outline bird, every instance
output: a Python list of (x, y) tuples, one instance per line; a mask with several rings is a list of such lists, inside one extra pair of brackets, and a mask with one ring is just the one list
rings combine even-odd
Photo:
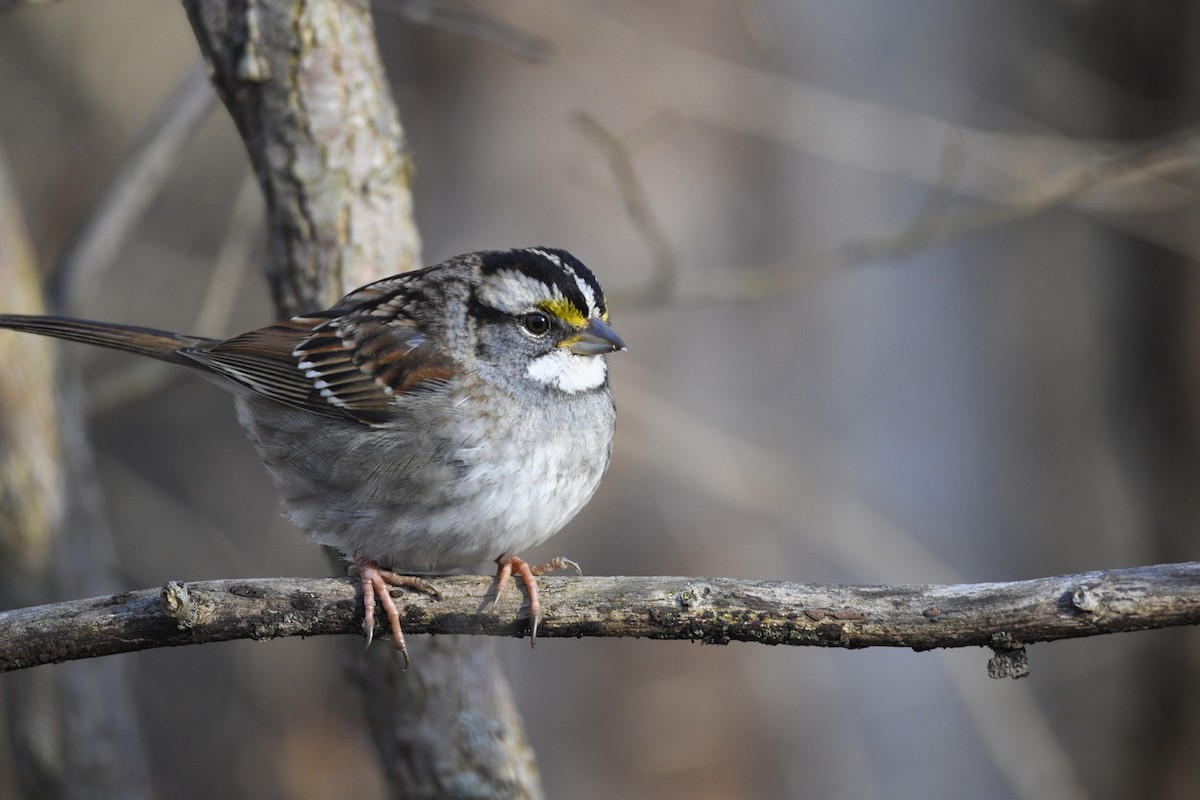
[(533, 247), (467, 253), (426, 268), (399, 274), (356, 288), (327, 310), (305, 313), (223, 340), (69, 317), (0, 314), (0, 327), (106, 347), (187, 367), (233, 393), (238, 421), (273, 480), (284, 513), (310, 540), (339, 550), (362, 585), (364, 609), (363, 628), (368, 648), (374, 635), (376, 604), (382, 607), (396, 649), (409, 661), (399, 611), (387, 587), (397, 586), (438, 595), (430, 576), (496, 562), (495, 603), (516, 573), (530, 596), (530, 643), (535, 645), (541, 609), (536, 577), (554, 569), (581, 569), (566, 557), (533, 566), (518, 556), (561, 530), (592, 497), (611, 461), (616, 413), (605, 356), (627, 347), (611, 326), (605, 296), (594, 274), (565, 249)]

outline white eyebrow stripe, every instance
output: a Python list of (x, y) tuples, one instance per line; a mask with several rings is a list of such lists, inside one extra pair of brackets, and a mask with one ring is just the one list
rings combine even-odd
[(502, 269), (485, 279), (477, 293), (478, 298), (486, 305), (508, 314), (518, 314), (536, 307), (537, 303), (548, 298), (564, 299), (558, 286), (548, 286), (541, 281), (525, 273), (512, 269)]

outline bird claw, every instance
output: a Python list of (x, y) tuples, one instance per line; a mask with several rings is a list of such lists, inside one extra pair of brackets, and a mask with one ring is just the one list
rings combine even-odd
[(532, 565), (515, 555), (496, 560), (499, 567), (492, 608), (496, 607), (514, 572), (520, 576), (529, 596), (530, 604), (530, 640), (531, 648), (536, 646), (537, 631), (541, 618), (541, 608), (539, 592), (536, 577), (551, 571), (567, 569), (574, 571), (576, 575), (582, 575), (582, 570), (576, 562), (562, 557), (557, 557), (543, 564)]
[(363, 625), (366, 641), (364, 649), (369, 648), (373, 640), (375, 621), (376, 598), (382, 607), (389, 622), (394, 645), (404, 659), (403, 669), (407, 670), (409, 659), (398, 608), (389, 592), (389, 586), (405, 587), (430, 594), (439, 600), (442, 596), (435, 586), (419, 576), (404, 575), (382, 568), (372, 560), (363, 559), (355, 562), (354, 569), (361, 579), (364, 602), (364, 614)]

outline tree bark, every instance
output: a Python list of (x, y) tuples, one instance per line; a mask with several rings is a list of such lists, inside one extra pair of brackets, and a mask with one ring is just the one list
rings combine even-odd
[(412, 214), (411, 159), (378, 52), (369, 4), (352, 0), (186, 0), (184, 5), (217, 90), (243, 138), (266, 199), (269, 241), (267, 271), (277, 309), (286, 315), (328, 306), (347, 289), (420, 266), (420, 241)]
[[(421, 265), (419, 239), (412, 213), (410, 156), (378, 52), (369, 3), (344, 0), (185, 0), (184, 5), (217, 90), (241, 133), (265, 196), (268, 224), (268, 278), (280, 317), (331, 305), (344, 291)], [(487, 642), (463, 640), (433, 647), (405, 674), (384, 646), (347, 654), (347, 674), (362, 688), (368, 716), (394, 796), (541, 797), (541, 788), (521, 723)], [(463, 721), (469, 719), (492, 736), (464, 736)]]

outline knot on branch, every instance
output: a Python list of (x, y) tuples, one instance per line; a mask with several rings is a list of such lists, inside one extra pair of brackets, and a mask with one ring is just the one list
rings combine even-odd
[(1070, 600), (1072, 607), (1081, 612), (1090, 613), (1096, 612), (1100, 607), (1100, 603), (1095, 593), (1087, 585), (1081, 585), (1074, 590), (1070, 596)]
[(181, 630), (191, 629), (198, 622), (198, 611), (191, 598), (190, 593), (186, 585), (179, 581), (167, 581), (160, 590), (160, 604), (166, 616), (176, 621), (177, 627)]
[(1010, 633), (998, 633), (993, 635), (991, 647), (993, 651), (993, 655), (989, 661), (987, 667), (989, 677), (996, 679), (1010, 678), (1015, 679), (1027, 677), (1030, 672), (1027, 654), (1024, 644), (1013, 639)]

